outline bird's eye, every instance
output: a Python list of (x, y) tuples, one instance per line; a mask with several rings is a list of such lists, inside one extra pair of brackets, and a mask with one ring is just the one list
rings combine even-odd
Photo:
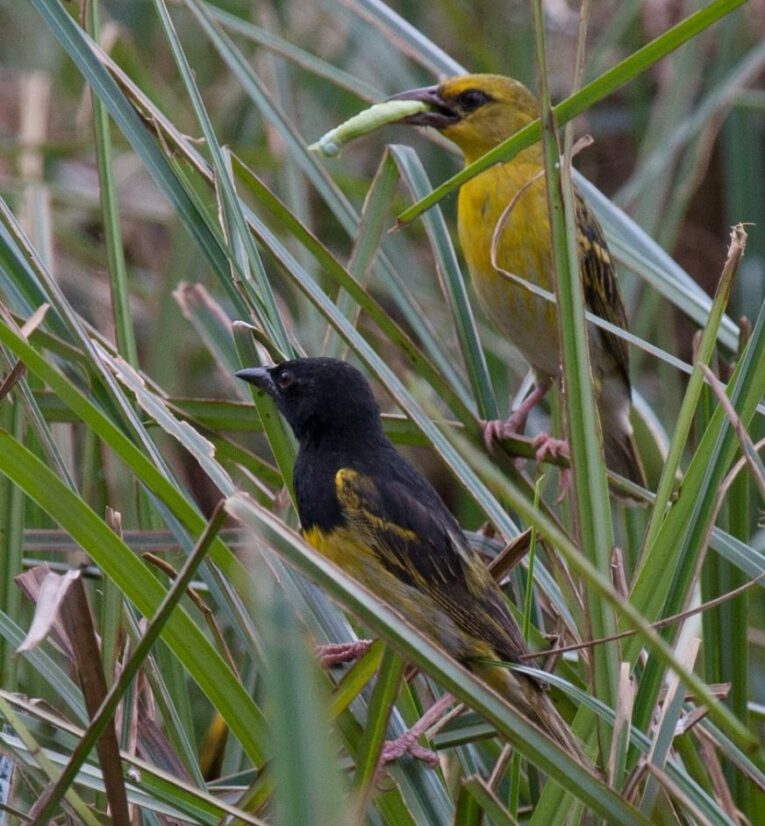
[(463, 110), (468, 112), (473, 111), (491, 100), (487, 94), (477, 89), (469, 89), (459, 95), (457, 99), (459, 105)]
[(283, 370), (277, 377), (276, 382), (280, 389), (286, 389), (292, 384), (294, 380), (294, 376), (291, 371), (287, 370)]

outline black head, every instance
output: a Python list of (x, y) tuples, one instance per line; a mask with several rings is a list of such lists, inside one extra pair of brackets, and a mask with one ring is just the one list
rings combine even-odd
[(383, 438), (379, 409), (368, 382), (357, 369), (344, 361), (328, 358), (305, 358), (288, 361), (272, 367), (243, 369), (237, 372), (236, 376), (259, 387), (271, 396), (290, 425), (301, 444), (310, 441), (346, 443), (350, 440), (359, 439), (368, 442)]

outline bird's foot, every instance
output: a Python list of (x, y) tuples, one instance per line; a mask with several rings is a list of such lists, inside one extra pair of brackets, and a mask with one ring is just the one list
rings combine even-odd
[(546, 394), (551, 384), (546, 382), (536, 386), (530, 394), (523, 400), (518, 408), (504, 421), (500, 420), (482, 421), (484, 445), (489, 453), (493, 452), (494, 446), (504, 439), (523, 434), (529, 413)]
[(451, 694), (445, 694), (435, 702), (411, 728), (394, 740), (385, 742), (382, 750), (378, 766), (378, 771), (383, 768), (386, 764), (407, 754), (428, 764), (432, 769), (438, 765), (438, 757), (435, 752), (422, 746), (417, 740), (437, 721), (442, 718), (447, 709), (456, 702)]
[[(533, 445), (536, 451), (535, 455), (538, 465), (548, 458), (555, 459), (559, 459), (563, 458), (568, 460), (570, 456), (568, 441), (555, 438), (545, 433), (538, 435), (534, 440)], [(571, 472), (569, 467), (560, 469), (560, 477), (559, 494), (555, 504), (559, 504), (565, 497), (570, 486), (571, 478)]]
[(366, 653), (372, 644), (373, 640), (359, 640), (351, 642), (329, 644), (316, 647), (315, 651), (319, 664), (323, 668), (329, 668), (333, 666), (358, 659)]
[(537, 463), (542, 463), (546, 458), (558, 459), (563, 458), (568, 459), (570, 456), (568, 441), (555, 438), (546, 433), (542, 433), (535, 438), (533, 442), (533, 446), (536, 451), (535, 455)]
[[(527, 416), (527, 411), (523, 411), (519, 410), (514, 413), (506, 420), (496, 420), (482, 421), (483, 439), (484, 445), (488, 453), (493, 454), (495, 446), (504, 440), (515, 436), (522, 435), (525, 428)], [(519, 465), (523, 465), (524, 459), (515, 460)]]
[(421, 745), (418, 741), (418, 735), (409, 730), (392, 741), (386, 741), (381, 752), (378, 767), (378, 771), (389, 763), (398, 759), (403, 756), (408, 754), (415, 759), (423, 761), (431, 768), (435, 768), (438, 764), (438, 755), (433, 751)]

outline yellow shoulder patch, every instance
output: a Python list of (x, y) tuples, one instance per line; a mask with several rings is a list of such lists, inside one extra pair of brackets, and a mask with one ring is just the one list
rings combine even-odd
[(374, 511), (379, 510), (380, 494), (374, 482), (366, 476), (350, 468), (340, 468), (335, 475), (336, 495), (345, 515), (354, 526), (370, 537), (382, 532), (391, 533), (406, 541), (415, 541), (418, 535), (413, 531), (400, 526)]
[(362, 499), (359, 482), (360, 474), (356, 471), (349, 468), (340, 468), (335, 475), (335, 482), (336, 492), (338, 499), (344, 508), (351, 510), (359, 510), (362, 505)]

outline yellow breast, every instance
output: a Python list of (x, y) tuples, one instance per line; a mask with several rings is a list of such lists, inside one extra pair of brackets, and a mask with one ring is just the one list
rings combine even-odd
[(459, 193), (458, 224), (460, 241), (479, 300), (490, 319), (518, 348), (536, 371), (549, 375), (557, 375), (559, 363), (555, 306), (512, 280), (500, 271), (516, 275), (548, 291), (553, 292), (550, 234), (544, 180), (539, 174), (539, 165), (516, 160), (511, 163), (493, 167), (463, 185)]

